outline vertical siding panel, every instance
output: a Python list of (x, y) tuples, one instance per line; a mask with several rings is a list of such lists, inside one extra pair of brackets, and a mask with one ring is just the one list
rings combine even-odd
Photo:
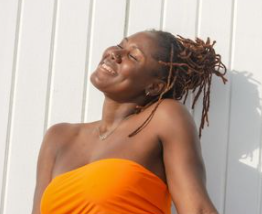
[(45, 134), (46, 130), (48, 127), (49, 118), (50, 114), (49, 115), (50, 107), (50, 99), (52, 91), (52, 87), (53, 71), (54, 50), (55, 42), (56, 27), (57, 23), (58, 4), (58, 0), (54, 0), (53, 16), (52, 21), (52, 25), (50, 46), (49, 63), (48, 74), (47, 85), (47, 89), (45, 107), (45, 114), (43, 131), (43, 135)]
[(229, 155), (227, 184), (225, 214), (237, 213), (242, 214), (251, 213), (258, 214), (259, 198), (258, 200), (259, 190), (259, 177), (260, 173), (258, 168), (261, 128), (261, 73), (262, 67), (260, 62), (262, 57), (261, 51), (262, 47), (262, 29), (257, 27), (262, 19), (262, 1), (256, 0), (249, 4), (243, 1), (238, 1), (237, 6), (237, 20), (235, 42), (235, 47), (232, 77), (232, 95), (231, 116), (229, 146)]
[[(262, 19), (262, 1), (256, 0), (249, 4), (245, 1), (231, 0), (199, 0), (195, 1), (187, 0), (142, 0), (104, 0), (56, 1), (12, 0), (8, 1), (0, 1), (0, 96), (1, 100), (0, 111), (0, 185), (1, 196), (0, 214), (19, 213), (31, 213), (35, 181), (37, 157), (43, 136), (43, 129), (57, 122), (87, 122), (100, 119), (102, 109), (103, 95), (89, 82), (90, 74), (95, 70), (105, 48), (116, 44), (125, 36), (143, 30), (153, 28), (166, 30), (190, 38), (197, 36), (204, 39), (208, 36), (217, 41), (215, 48), (229, 69), (228, 83), (225, 87), (219, 78), (214, 75), (211, 91), (211, 102), (209, 116), (210, 126), (205, 128), (202, 134), (202, 151), (207, 171), (207, 189), (220, 214), (262, 214), (261, 206), (262, 182), (261, 119), (262, 78), (261, 67), (262, 31), (258, 22)], [(202, 105), (199, 101), (193, 114), (198, 125), (200, 121)], [(237, 15), (232, 14), (234, 3), (237, 7)], [(57, 3), (59, 3), (57, 17), (55, 12)], [(231, 19), (236, 17), (236, 27)], [(177, 213), (173, 204), (172, 213)], [(190, 109), (190, 98), (186, 105)]]
[(197, 0), (197, 5), (196, 9), (197, 8), (196, 14), (196, 18), (195, 25), (196, 23), (195, 30), (195, 35), (197, 38), (200, 34), (201, 25), (202, 9), (203, 0)]
[(163, 30), (166, 30), (171, 32), (175, 35), (180, 34), (185, 37), (187, 37), (194, 38), (196, 30), (197, 5), (197, 1), (186, 0), (182, 1), (176, 0), (166, 0), (165, 7), (164, 21), (163, 26)]
[[(259, 155), (259, 157), (258, 168), (257, 168), (259, 176), (258, 193), (258, 199), (257, 212), (255, 213), (262, 214), (262, 132), (260, 129), (260, 138), (259, 143), (260, 143), (258, 151)], [(260, 94), (262, 94), (262, 89), (260, 86)], [(261, 111), (260, 112), (261, 114)]]
[(125, 16), (126, 2), (117, 0), (109, 0), (105, 1), (101, 0), (96, 0), (94, 3), (94, 11), (92, 29), (91, 33), (90, 48), (90, 53), (88, 71), (88, 89), (87, 93), (86, 106), (87, 106), (86, 111), (87, 111), (85, 121), (89, 122), (100, 119), (102, 110), (103, 99), (104, 95), (91, 84), (89, 79), (91, 74), (96, 68), (101, 59), (103, 52), (107, 47), (118, 44), (122, 40), (124, 32), (125, 20)]
[(81, 112), (84, 87), (85, 75), (86, 49), (88, 29), (89, 19), (89, 7), (90, 1), (83, 0), (77, 1), (64, 0), (59, 2), (58, 7), (57, 24), (55, 36), (55, 48), (53, 64), (53, 71), (50, 104), (49, 109), (50, 107), (49, 123), (52, 124), (60, 122), (81, 122)]
[(29, 0), (22, 3), (21, 31), (18, 45), (17, 70), (16, 82), (14, 94), (13, 114), (11, 123), (10, 138), (10, 149), (8, 155), (8, 161), (6, 179), (6, 190), (4, 208), (4, 214), (13, 213), (31, 213), (33, 193), (35, 182), (35, 173), (34, 169), (36, 168), (37, 156), (41, 140), (44, 121), (46, 86), (49, 61), (50, 45), (50, 38), (52, 26), (53, 1), (49, 0), (42, 2)]
[[(259, 160), (258, 169), (259, 179), (258, 192), (259, 190), (258, 197), (258, 205), (257, 209), (258, 209), (257, 213), (260, 214), (262, 214), (262, 132), (260, 129), (260, 138), (259, 155)], [(262, 94), (262, 89), (260, 86), (260, 94)]]
[[(163, 9), (164, 13), (163, 14), (163, 22), (162, 26), (164, 31), (168, 31), (174, 34), (175, 35), (180, 35), (187, 38), (194, 38), (197, 31), (197, 27), (198, 7), (198, 3), (197, 1), (185, 0), (181, 1), (175, 0), (165, 0), (164, 8)], [(189, 93), (188, 98), (186, 102), (186, 106), (192, 114), (191, 109), (191, 93)], [(177, 212), (175, 207), (173, 203), (172, 210), (172, 214), (176, 214)]]
[[(200, 1), (194, 1), (186, 0), (182, 1), (174, 0), (166, 0), (165, 5), (164, 11), (165, 11), (164, 15), (163, 30), (169, 31), (175, 35), (180, 35), (184, 37), (193, 39), (196, 35), (197, 30), (198, 31), (199, 5)], [(192, 95), (190, 92), (189, 94), (185, 105), (191, 113), (193, 113), (191, 109), (192, 101)]]
[(237, 2), (237, 0), (232, 0), (231, 20), (231, 25), (230, 44), (230, 50), (228, 66), (228, 72), (229, 72), (227, 76), (229, 81), (228, 83), (229, 85), (228, 104), (228, 120), (227, 125), (228, 129), (227, 140), (227, 145), (225, 165), (225, 169), (224, 188), (224, 193), (223, 208), (221, 212), (224, 214), (227, 212), (225, 210), (226, 208), (227, 194), (226, 194), (228, 182), (227, 183), (228, 173), (228, 168), (229, 150), (230, 138), (231, 134), (230, 125), (231, 120), (232, 102), (232, 91), (233, 79), (232, 75), (233, 67), (233, 63), (235, 48), (236, 25)]
[(88, 86), (89, 80), (89, 63), (91, 55), (91, 38), (93, 26), (94, 22), (93, 23), (94, 13), (94, 1), (96, 0), (90, 0), (89, 7), (88, 27), (87, 34), (86, 52), (85, 61), (85, 66), (84, 85), (83, 92), (82, 97), (83, 95), (82, 101), (81, 120), (82, 124), (84, 122), (87, 114), (87, 106), (88, 102), (86, 102), (86, 101), (88, 97), (88, 93), (89, 85)]
[(8, 160), (9, 142), (9, 138), (12, 113), (13, 103), (13, 95), (14, 89), (16, 70), (17, 44), (19, 32), (21, 1), (11, 0), (13, 1), (0, 1), (0, 27), (1, 31), (0, 36), (0, 69), (1, 67), (0, 76), (0, 97), (1, 101), (0, 110), (0, 170), (0, 213), (2, 213), (4, 208), (3, 205), (4, 201), (5, 189), (5, 185), (6, 165)]
[(144, 1), (138, 0), (132, 0), (130, 3), (129, 22), (128, 35), (134, 34), (134, 33), (145, 30), (155, 28), (155, 29), (159, 29), (160, 28), (161, 14), (161, 0), (157, 0), (153, 1), (149, 0), (142, 0)]
[[(129, 26), (128, 31), (129, 35), (130, 35), (137, 32), (150, 29), (162, 30), (164, 25), (166, 6), (165, 8), (166, 1), (164, 0), (151, 1), (151, 0), (144, 1), (136, 0), (132, 0), (130, 6)], [(173, 202), (172, 204), (172, 214), (175, 214), (176, 212)]]
[[(207, 174), (207, 188), (212, 201), (221, 214), (223, 210), (225, 177), (227, 146), (229, 105), (230, 81), (225, 85), (223, 83), (221, 79), (214, 75), (212, 81), (210, 99), (209, 120), (211, 126), (207, 127), (207, 124), (202, 132), (201, 145), (202, 143), (202, 151), (205, 163)], [(213, 0), (202, 0), (201, 10), (201, 17), (198, 24), (199, 28), (197, 31), (197, 36), (203, 39), (204, 41), (209, 37), (217, 42), (214, 47), (217, 53), (221, 54), (222, 60), (228, 68), (229, 67), (230, 51), (231, 21), (232, 1), (224, 0), (219, 1)], [(197, 126), (200, 124), (202, 111), (202, 100), (203, 96), (200, 96), (194, 111), (194, 116)], [(223, 15), (221, 15), (221, 11), (223, 11)]]
[(163, 30), (163, 26), (165, 22), (165, 18), (166, 6), (166, 0), (162, 0), (161, 3), (160, 19), (160, 30)]
[[(258, 160), (257, 171), (259, 179), (258, 184), (258, 193), (257, 198), (258, 196), (257, 202), (258, 200), (257, 209), (257, 214), (262, 214), (262, 131), (261, 126), (262, 128), (262, 123), (261, 123), (260, 124), (260, 132), (259, 145), (257, 151), (259, 156)], [(262, 122), (262, 99), (260, 99), (259, 108), (257, 108), (257, 110), (260, 116), (261, 121)], [(262, 89), (261, 82), (262, 84), (262, 79), (261, 70), (260, 72), (260, 78), (259, 76), (260, 83), (259, 92), (261, 98), (262, 96)], [(260, 7), (260, 14), (262, 11), (262, 7)], [(260, 40), (262, 44), (261, 37), (260, 39)]]
[(130, 5), (130, 0), (126, 0), (125, 15), (124, 31), (124, 32), (123, 36), (126, 37), (128, 33), (129, 23), (129, 19)]

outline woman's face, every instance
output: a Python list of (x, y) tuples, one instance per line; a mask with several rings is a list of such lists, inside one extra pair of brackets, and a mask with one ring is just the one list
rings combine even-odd
[(98, 66), (91, 76), (90, 79), (94, 86), (103, 92), (107, 96), (116, 98), (121, 100), (126, 99), (126, 101), (131, 101), (141, 97), (145, 97), (145, 90), (156, 78), (153, 74), (160, 66), (156, 59), (151, 56), (157, 52), (159, 48), (156, 35), (149, 32), (140, 32), (123, 39), (120, 43), (110, 47), (105, 50), (102, 56), (102, 58)]

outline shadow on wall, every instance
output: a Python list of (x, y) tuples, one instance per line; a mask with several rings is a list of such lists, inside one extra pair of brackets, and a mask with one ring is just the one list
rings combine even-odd
[(242, 163), (241, 165), (247, 166), (252, 169), (258, 169), (259, 165), (259, 148), (261, 137), (261, 86), (261, 82), (255, 79), (251, 73), (245, 71), (243, 72), (239, 72), (233, 71), (232, 74), (233, 79), (232, 84), (232, 91), (231, 120), (231, 135), (230, 137), (232, 146), (235, 145), (234, 153), (232, 153), (238, 162)]
[[(253, 210), (255, 212), (258, 202), (257, 203), (259, 193), (261, 190), (259, 187), (259, 178), (261, 171), (261, 159), (260, 155), (261, 149), (261, 89), (261, 75), (257, 72), (251, 73), (247, 71), (231, 71), (231, 77), (232, 91), (231, 102), (229, 143), (227, 183), (227, 200), (226, 213), (238, 212), (243, 213), (254, 213), (250, 211)], [(244, 202), (245, 200), (246, 204), (240, 205), (239, 202)]]
[[(256, 191), (261, 191), (259, 187), (259, 177), (262, 172), (260, 152), (261, 152), (261, 134), (262, 130), (261, 123), (261, 82), (259, 81), (262, 77), (261, 77), (247, 71), (228, 71), (228, 83), (231, 84), (231, 94), (229, 107), (230, 113), (229, 124), (227, 124), (229, 137), (228, 148), (228, 154), (224, 154), (223, 157), (228, 156), (226, 180), (226, 195), (220, 197), (222, 198), (226, 196), (226, 210), (224, 214), (231, 213), (234, 211), (238, 210), (239, 202), (247, 202), (241, 209), (245, 207), (250, 210), (257, 202), (257, 195), (260, 194)], [(172, 202), (172, 214), (177, 214), (174, 204)], [(222, 209), (218, 204), (214, 204), (217, 209)], [(242, 213), (249, 213), (247, 210)], [(225, 191), (221, 190), (222, 194)]]

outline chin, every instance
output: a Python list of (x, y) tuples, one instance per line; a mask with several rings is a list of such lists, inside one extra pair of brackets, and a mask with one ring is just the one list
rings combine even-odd
[(90, 76), (90, 81), (94, 87), (98, 89), (99, 91), (103, 92), (104, 86), (103, 88), (104, 84), (104, 81), (101, 81), (96, 74), (95, 70)]
[(94, 86), (99, 89), (98, 86), (100, 84), (97, 84), (99, 81), (94, 71), (90, 76), (90, 81), (92, 84)]

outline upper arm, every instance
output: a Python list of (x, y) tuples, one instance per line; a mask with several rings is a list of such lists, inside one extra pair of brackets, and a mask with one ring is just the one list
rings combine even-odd
[(66, 123), (60, 123), (52, 126), (48, 128), (44, 136), (39, 153), (38, 158), (37, 165), (36, 180), (36, 184), (35, 188), (33, 205), (32, 214), (40, 214), (40, 204), (42, 195), (45, 189), (50, 182), (52, 177), (52, 172), (55, 161), (56, 155), (58, 150), (61, 145), (60, 141), (63, 135), (64, 130), (68, 124)]
[(190, 114), (184, 106), (177, 101), (169, 100), (164, 100), (159, 107), (158, 119), (163, 121), (158, 130), (158, 134), (163, 146), (163, 158), (167, 180), (168, 187), (177, 210), (179, 214), (212, 214), (218, 213), (217, 212), (208, 195), (206, 188), (206, 178), (204, 162), (202, 157), (200, 144), (194, 121)]

